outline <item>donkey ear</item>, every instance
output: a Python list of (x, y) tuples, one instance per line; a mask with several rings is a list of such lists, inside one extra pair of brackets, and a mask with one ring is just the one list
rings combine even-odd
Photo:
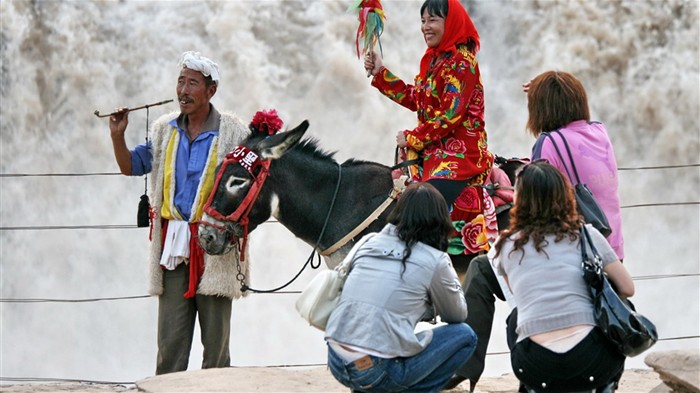
[(306, 119), (298, 126), (291, 130), (273, 135), (260, 142), (258, 146), (258, 151), (262, 159), (279, 159), (286, 151), (297, 143), (308, 129), (309, 123)]

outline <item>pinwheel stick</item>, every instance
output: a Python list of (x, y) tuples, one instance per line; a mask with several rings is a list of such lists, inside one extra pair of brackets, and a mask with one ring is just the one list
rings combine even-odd
[[(172, 102), (174, 100), (172, 99), (168, 100), (166, 100), (151, 104), (149, 104), (137, 107), (131, 108), (128, 109), (128, 112), (144, 109), (146, 109), (150, 107), (157, 106)], [(101, 115), (99, 111), (97, 110), (96, 109), (94, 113), (97, 117), (102, 118), (118, 114), (120, 112), (114, 112), (107, 114)]]

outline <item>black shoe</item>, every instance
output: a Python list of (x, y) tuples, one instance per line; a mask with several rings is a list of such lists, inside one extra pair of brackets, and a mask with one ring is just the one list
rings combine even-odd
[(442, 390), (448, 390), (453, 389), (459, 385), (461, 383), (467, 379), (458, 375), (453, 375), (443, 387)]

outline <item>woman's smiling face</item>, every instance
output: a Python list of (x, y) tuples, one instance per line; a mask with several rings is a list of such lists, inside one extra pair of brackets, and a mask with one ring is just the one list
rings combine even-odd
[(426, 8), (421, 18), (421, 30), (424, 36), (425, 41), (428, 47), (433, 48), (438, 47), (444, 34), (445, 26), (445, 19), (441, 17), (430, 15)]

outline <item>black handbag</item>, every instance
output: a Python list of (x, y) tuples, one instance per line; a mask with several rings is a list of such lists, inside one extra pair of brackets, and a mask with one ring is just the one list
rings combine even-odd
[[(613, 233), (606, 216), (585, 183), (581, 183), (572, 155), (567, 142), (562, 133), (557, 130), (555, 132), (562, 140), (567, 151), (575, 179), (571, 175), (558, 147), (550, 133), (542, 133), (542, 136), (549, 138), (566, 170), (567, 175), (570, 181), (574, 186), (574, 191), (578, 209), (586, 222), (591, 224), (602, 234), (606, 237)], [(538, 158), (541, 153), (541, 142), (538, 138), (538, 144), (536, 144), (536, 153), (537, 157), (532, 158)]]
[[(594, 306), (594, 315), (597, 326), (621, 354), (630, 357), (638, 355), (650, 348), (658, 341), (658, 335), (655, 325), (647, 318), (636, 312), (634, 305), (628, 300), (621, 299), (602, 270), (602, 261), (584, 224), (581, 235), (581, 246), (583, 273), (584, 279), (590, 288)], [(586, 242), (591, 252), (590, 258), (586, 250)]]

